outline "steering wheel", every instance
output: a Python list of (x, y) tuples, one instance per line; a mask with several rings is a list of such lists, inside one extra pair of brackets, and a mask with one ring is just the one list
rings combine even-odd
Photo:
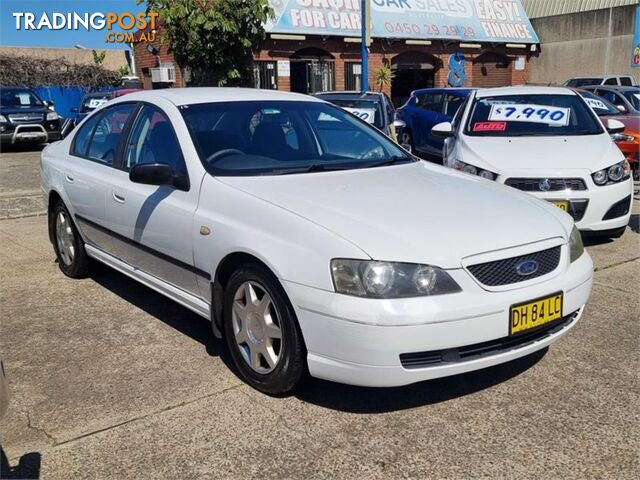
[(225, 149), (218, 151), (207, 157), (206, 161), (208, 164), (212, 164), (218, 161), (224, 157), (234, 154), (238, 154), (242, 155), (246, 154), (242, 151), (234, 148), (228, 148), (230, 149)]

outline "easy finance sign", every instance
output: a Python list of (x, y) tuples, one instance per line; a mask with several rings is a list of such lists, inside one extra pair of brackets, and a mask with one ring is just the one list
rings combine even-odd
[[(519, 0), (371, 0), (372, 37), (384, 38), (423, 39), (453, 39), (467, 41), (538, 43), (538, 38)], [(348, 36), (355, 37), (360, 36), (361, 22), (361, 0), (268, 0), (275, 11), (275, 18), (267, 24), (267, 31), (273, 33), (285, 33)]]

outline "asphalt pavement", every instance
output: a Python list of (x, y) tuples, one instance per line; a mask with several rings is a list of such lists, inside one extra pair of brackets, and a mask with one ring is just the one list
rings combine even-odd
[(38, 166), (39, 152), (5, 151), (0, 156), (0, 357), (4, 360), (12, 396), (7, 416), (0, 423), (4, 473), (10, 478), (261, 478), (385, 478), (496, 478), (631, 479), (640, 476), (640, 344), (640, 236), (639, 232), (640, 200), (636, 194), (631, 225), (621, 239), (587, 245), (596, 265), (593, 293), (581, 321), (569, 334), (545, 352), (483, 371), (392, 389), (357, 388), (310, 379), (296, 394), (280, 398), (265, 396), (245, 385), (235, 374), (223, 343), (213, 338), (207, 321), (107, 267), (96, 268), (87, 280), (66, 279), (55, 264), (40, 196)]

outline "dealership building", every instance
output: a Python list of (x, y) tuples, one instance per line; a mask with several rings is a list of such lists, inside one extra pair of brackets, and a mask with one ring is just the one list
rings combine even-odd
[[(369, 89), (381, 89), (390, 95), (396, 104), (403, 103), (411, 91), (418, 88), (454, 86), (488, 87), (522, 84), (529, 80), (531, 59), (540, 53), (538, 38), (519, 0), (370, 0)], [(258, 88), (307, 93), (331, 90), (360, 90), (362, 74), (361, 55), (361, 0), (269, 0), (276, 16), (265, 26), (267, 36), (254, 56), (253, 83)], [(162, 88), (189, 85), (189, 75), (174, 62), (170, 45), (157, 42), (150, 44), (143, 42), (135, 45), (136, 72), (147, 88)], [(377, 74), (386, 63), (393, 73), (390, 85), (376, 84)]]

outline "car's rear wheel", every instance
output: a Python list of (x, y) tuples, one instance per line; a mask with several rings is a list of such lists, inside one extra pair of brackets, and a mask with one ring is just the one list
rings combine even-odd
[(285, 293), (275, 276), (265, 268), (256, 264), (248, 264), (235, 271), (231, 276), (226, 286), (223, 317), (226, 340), (235, 364), (242, 376), (252, 387), (269, 394), (282, 394), (293, 390), (301, 379), (305, 371), (305, 355), (303, 342), (295, 314)]
[(86, 253), (82, 239), (79, 234), (70, 214), (62, 202), (58, 202), (50, 211), (49, 216), (49, 226), (55, 252), (60, 270), (66, 275), (72, 278), (83, 278), (89, 273), (89, 259)]

